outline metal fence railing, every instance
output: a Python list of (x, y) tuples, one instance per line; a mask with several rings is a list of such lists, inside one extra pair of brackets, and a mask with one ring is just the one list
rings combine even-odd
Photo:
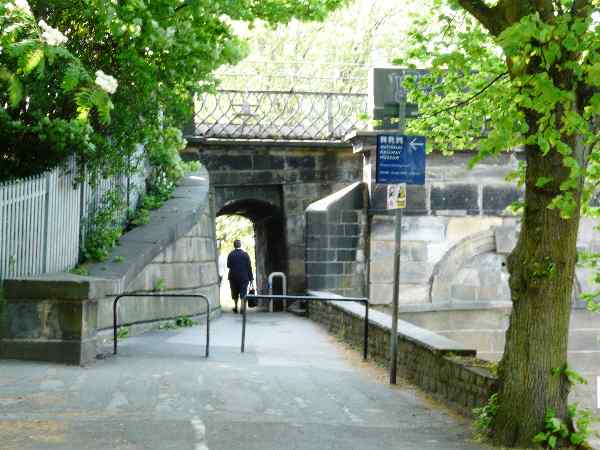
[[(77, 168), (75, 162), (71, 161), (63, 167), (59, 167), (40, 175), (20, 180), (0, 184), (0, 283), (3, 279), (62, 271), (70, 269), (78, 263), (81, 249), (86, 232), (90, 232), (90, 219), (102, 206), (102, 200), (107, 191), (120, 186), (122, 192), (129, 199), (129, 207), (135, 207), (141, 194), (145, 188), (145, 169), (139, 171), (133, 176), (122, 175), (101, 180), (93, 187), (88, 183), (77, 183)], [(120, 214), (115, 220), (124, 220), (126, 212), (125, 208)]]
[(193, 123), (185, 130), (186, 137), (242, 139), (340, 141), (361, 122), (361, 118), (367, 111), (367, 96), (363, 94), (280, 91), (255, 91), (219, 90), (216, 95), (206, 94), (196, 100), (196, 113)]

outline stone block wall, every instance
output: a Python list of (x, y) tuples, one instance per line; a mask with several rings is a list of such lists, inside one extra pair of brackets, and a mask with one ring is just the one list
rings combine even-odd
[[(239, 202), (262, 202), (273, 206), (283, 221), (282, 232), (276, 242), (285, 249), (285, 267), (272, 267), (273, 270), (286, 272), (289, 292), (301, 294), (306, 290), (305, 273), (305, 210), (312, 203), (361, 179), (361, 159), (354, 154), (349, 144), (301, 143), (248, 142), (223, 140), (207, 142), (191, 142), (183, 155), (186, 160), (199, 160), (206, 166), (210, 174), (212, 187), (216, 193), (216, 212), (218, 216), (224, 206)], [(244, 208), (243, 214), (255, 223), (266, 220), (255, 208)], [(258, 281), (258, 286), (265, 286), (267, 273), (263, 273)], [(260, 257), (258, 249), (262, 244), (257, 241), (257, 257)], [(272, 215), (273, 210), (269, 210), (267, 215)]]
[(105, 280), (90, 281), (71, 274), (65, 274), (59, 277), (55, 275), (42, 275), (37, 277), (6, 281), (4, 287), (6, 298), (6, 317), (4, 329), (0, 331), (0, 358), (43, 360), (69, 364), (77, 364), (95, 359), (96, 353), (97, 323), (97, 308), (98, 300), (113, 288), (112, 283)]
[(357, 297), (365, 295), (366, 277), (366, 266), (364, 253), (366, 232), (366, 213), (364, 209), (366, 202), (366, 186), (362, 183), (356, 183), (348, 187), (310, 205), (306, 212), (306, 249), (305, 258), (307, 287), (312, 290), (326, 290), (340, 295)]
[[(495, 251), (497, 240), (494, 231), (497, 227), (509, 227), (513, 230), (517, 225), (517, 219), (510, 217), (472, 216), (406, 216), (402, 218), (402, 235), (399, 304), (425, 304), (435, 302), (446, 302), (451, 300), (450, 294), (454, 276), (469, 259), (482, 254)], [(387, 216), (373, 216), (371, 226), (370, 253), (370, 301), (375, 304), (391, 304), (393, 288), (393, 274), (394, 234), (395, 225), (394, 218)], [(502, 267), (493, 268), (499, 280), (502, 276)], [(479, 299), (479, 292), (464, 300)], [(456, 262), (457, 266), (450, 269), (450, 260)], [(457, 299), (465, 296), (458, 292), (455, 292)], [(449, 252), (453, 253), (454, 257), (448, 258)], [(434, 282), (437, 288), (432, 289)]]
[[(160, 252), (126, 287), (124, 291), (133, 293), (172, 294), (204, 294), (210, 299), (211, 309), (219, 308), (219, 283), (216, 256), (216, 245), (213, 208), (209, 202), (197, 223), (183, 236)], [(203, 301), (186, 299), (146, 297), (136, 297), (119, 300), (118, 314), (119, 324), (130, 326), (130, 334), (149, 329), (152, 323), (176, 318), (180, 316), (200, 317), (206, 314), (206, 308)], [(113, 320), (112, 306), (114, 295), (98, 300), (98, 331), (110, 331), (101, 334), (111, 338)], [(104, 271), (101, 266), (94, 271)]]
[[(473, 408), (484, 405), (495, 390), (497, 380), (488, 369), (484, 368), (485, 362), (476, 359), (476, 351), (460, 344), (400, 320), (398, 338), (398, 374), (464, 414), (470, 415)], [(338, 336), (348, 343), (358, 348), (362, 348), (364, 324), (364, 311), (362, 306), (338, 302), (309, 302), (309, 318), (325, 326), (328, 331)], [(368, 353), (369, 357), (389, 366), (389, 343), (391, 327), (391, 317), (376, 311), (370, 311)]]
[[(513, 183), (506, 181), (506, 176), (518, 167), (518, 162), (522, 155), (517, 152), (504, 154), (494, 158), (489, 158), (479, 163), (472, 169), (468, 168), (469, 160), (476, 154), (472, 152), (461, 152), (448, 156), (436, 152), (427, 155), (426, 178), (424, 186), (407, 186), (407, 207), (405, 211), (406, 215), (496, 216), (503, 215), (507, 206), (522, 197), (522, 193)], [(375, 185), (375, 138), (371, 135), (372, 142), (364, 145), (362, 150), (365, 155), (363, 167), (363, 180), (370, 185), (372, 208), (383, 208), (386, 201), (386, 187)]]
[[(402, 238), (399, 301), (401, 305), (415, 305), (455, 303), (459, 306), (468, 302), (510, 302), (506, 257), (513, 249), (518, 237), (519, 222), (517, 218), (497, 216), (405, 216), (402, 220)], [(375, 304), (390, 304), (392, 299), (394, 236), (394, 217), (376, 216), (372, 218), (370, 246), (370, 301)], [(578, 240), (578, 249), (592, 251), (599, 246), (600, 234), (594, 231), (598, 224), (598, 219), (582, 218)], [(574, 299), (581, 293), (597, 288), (593, 283), (591, 270), (579, 266), (576, 270), (576, 282), (574, 288)]]

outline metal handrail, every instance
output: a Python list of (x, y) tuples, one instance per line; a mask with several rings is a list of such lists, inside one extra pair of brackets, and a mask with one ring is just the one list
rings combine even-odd
[(306, 95), (329, 96), (337, 96), (344, 97), (342, 96), (353, 97), (362, 97), (366, 98), (368, 94), (358, 93), (348, 93), (336, 92), (322, 91), (324, 92), (316, 91), (307, 91), (285, 90), (251, 90), (229, 89), (220, 89), (216, 90), (217, 94), (222, 93), (240, 93), (247, 94), (245, 93), (253, 94), (251, 93), (262, 94), (291, 94)]
[(207, 324), (206, 339), (205, 358), (209, 358), (210, 330), (210, 302), (207, 296), (200, 294), (147, 294), (149, 293), (142, 294), (126, 293), (117, 296), (113, 303), (113, 336), (114, 340), (113, 349), (113, 354), (117, 355), (117, 344), (118, 340), (117, 333), (117, 306), (119, 299), (127, 297), (142, 297), (169, 298), (192, 299), (200, 298), (206, 303), (207, 311)]
[[(287, 279), (286, 275), (282, 272), (272, 272), (268, 277), (268, 285), (269, 295), (273, 295), (273, 278), (277, 277), (282, 279), (282, 295), (287, 295)], [(271, 300), (269, 303), (269, 311), (273, 313), (273, 303)], [(285, 299), (283, 305), (283, 310), (286, 311), (287, 309), (287, 302)]]
[(304, 296), (282, 295), (265, 295), (258, 294), (254, 295), (248, 295), (242, 299), (242, 314), (243, 318), (242, 323), (241, 352), (245, 353), (246, 321), (246, 304), (248, 300), (253, 299), (257, 300), (262, 299), (266, 300), (297, 301), (306, 301), (310, 302), (315, 301), (331, 301), (352, 302), (356, 302), (364, 304), (365, 308), (364, 333), (363, 336), (363, 359), (367, 361), (368, 351), (368, 342), (369, 306), (369, 302), (367, 298), (359, 297), (324, 297)]

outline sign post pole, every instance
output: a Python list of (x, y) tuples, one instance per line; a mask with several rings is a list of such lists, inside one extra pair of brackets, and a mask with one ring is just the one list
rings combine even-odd
[[(398, 124), (393, 134), (386, 134), (384, 130), (377, 137), (376, 172), (376, 184), (388, 184), (388, 210), (392, 209), (395, 220), (395, 243), (393, 268), (394, 272), (390, 345), (390, 384), (396, 384), (396, 378), (398, 354), (398, 325), (401, 245), (402, 233), (402, 209), (406, 207), (406, 185), (425, 185), (425, 156), (426, 138), (422, 136), (405, 136), (406, 119), (418, 116), (417, 105), (407, 104), (406, 92), (403, 87), (403, 81), (407, 75), (418, 77), (424, 75), (426, 71), (399, 69), (384, 69), (374, 68), (370, 77), (371, 94), (370, 99), (374, 118), (382, 121), (385, 128), (390, 132), (393, 118), (397, 118)], [(393, 202), (393, 198), (399, 191), (402, 195)]]
[[(390, 384), (397, 384), (398, 339), (399, 287), (401, 244), (401, 240), (402, 236), (401, 232), (402, 222), (402, 209), (396, 207), (395, 212), (395, 242), (393, 272), (394, 274), (392, 308), (392, 316), (390, 340), (390, 367), (389, 380)], [(406, 104), (405, 97), (402, 96), (399, 107), (399, 132), (404, 133), (406, 124)]]
[(402, 209), (396, 209), (395, 220), (395, 244), (393, 269), (394, 273), (393, 295), (392, 310), (392, 317), (390, 341), (390, 384), (397, 384), (397, 370), (398, 348), (397, 342), (398, 330), (398, 324), (399, 304), (398, 300), (399, 294), (399, 281), (400, 263), (401, 243)]
[[(402, 209), (406, 207), (407, 194), (405, 185), (425, 185), (425, 155), (426, 139), (422, 136), (415, 136), (382, 134), (377, 136), (376, 183), (381, 184), (387, 184), (387, 208), (392, 212), (395, 219), (395, 245), (393, 266), (394, 276), (392, 306), (392, 322), (390, 340), (390, 384), (396, 384), (396, 377), (398, 353), (397, 343), (398, 323), (398, 313), (399, 307), (398, 303), (400, 279), (400, 259), (402, 234), (401, 230), (402, 224)], [(403, 116), (404, 107), (401, 111)]]

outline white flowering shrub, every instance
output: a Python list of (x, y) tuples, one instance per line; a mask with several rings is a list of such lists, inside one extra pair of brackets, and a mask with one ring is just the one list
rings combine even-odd
[(95, 82), (101, 89), (110, 94), (114, 94), (118, 86), (117, 80), (113, 77), (104, 73), (101, 69), (96, 72), (96, 78)]
[(0, 180), (30, 175), (62, 161), (66, 155), (75, 151), (81, 155), (92, 155), (98, 151), (94, 141), (96, 132), (110, 123), (110, 113), (113, 107), (110, 95), (115, 92), (117, 81), (102, 72), (103, 85), (93, 78), (79, 57), (67, 49), (68, 37), (56, 27), (51, 26), (43, 19), (37, 21), (30, 5), (26, 0), (0, 1), (0, 110), (0, 129), (2, 144), (0, 148)]
[(44, 20), (40, 20), (38, 24), (42, 31), (41, 37), (44, 42), (49, 45), (54, 46), (63, 45), (68, 41), (67, 37), (58, 30), (48, 25)]

